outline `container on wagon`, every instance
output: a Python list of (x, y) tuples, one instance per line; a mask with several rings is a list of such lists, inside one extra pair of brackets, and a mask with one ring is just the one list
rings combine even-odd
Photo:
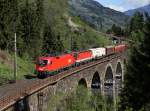
[(110, 55), (115, 53), (115, 47), (113, 46), (107, 46), (105, 47), (106, 49), (106, 55)]
[(106, 54), (106, 48), (100, 47), (102, 48), (94, 48), (89, 50), (91, 50), (93, 55), (92, 54), (93, 58), (97, 58), (103, 56), (107, 55)]

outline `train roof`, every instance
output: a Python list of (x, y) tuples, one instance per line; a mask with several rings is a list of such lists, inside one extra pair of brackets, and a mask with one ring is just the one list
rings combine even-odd
[(105, 47), (99, 47), (97, 48), (92, 48), (88, 50), (90, 50), (101, 49), (105, 49)]
[(38, 59), (46, 60), (50, 60), (54, 58), (55, 57), (46, 57), (42, 56), (44, 57), (39, 57)]
[(112, 48), (116, 46), (111, 45), (109, 46), (105, 46), (105, 48)]

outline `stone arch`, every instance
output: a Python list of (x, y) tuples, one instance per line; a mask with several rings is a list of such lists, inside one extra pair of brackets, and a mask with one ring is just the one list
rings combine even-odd
[(97, 92), (97, 93), (101, 92), (101, 81), (99, 73), (96, 71), (93, 76), (91, 84), (91, 88), (93, 92)]
[(108, 65), (106, 68), (104, 80), (104, 93), (107, 97), (113, 101), (113, 84), (114, 86), (113, 82), (114, 78), (113, 80), (113, 69), (111, 65)]
[(113, 71), (114, 73), (113, 68), (111, 64), (107, 64), (107, 66), (105, 67), (103, 79), (105, 80), (106, 79), (113, 78), (114, 76), (114, 75)]
[(118, 62), (117, 63), (116, 68), (116, 72), (115, 77), (118, 78), (122, 79), (123, 69), (120, 61)]
[(28, 110), (27, 98), (26, 100), (26, 98), (21, 100), (20, 100), (15, 103), (14, 107), (15, 111), (24, 111)]
[(79, 86), (83, 86), (87, 88), (87, 83), (85, 79), (83, 78), (79, 80), (78, 85)]
[(116, 95), (119, 95), (122, 87), (123, 77), (123, 70), (122, 65), (120, 61), (118, 61), (116, 66), (115, 77), (115, 85)]

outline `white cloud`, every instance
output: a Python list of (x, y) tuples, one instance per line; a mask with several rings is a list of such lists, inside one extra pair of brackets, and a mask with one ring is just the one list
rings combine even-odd
[(125, 12), (125, 8), (124, 7), (115, 5), (109, 4), (108, 7), (115, 10), (123, 12), (124, 10)]

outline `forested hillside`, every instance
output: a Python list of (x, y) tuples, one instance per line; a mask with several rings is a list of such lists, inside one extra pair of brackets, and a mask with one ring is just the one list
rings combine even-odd
[[(26, 61), (26, 59), (30, 61), (27, 65), (30, 67), (32, 60), (33, 62), (37, 56), (43, 55), (46, 53), (59, 53), (71, 50), (84, 50), (89, 48), (103, 46), (107, 44), (111, 44), (107, 37), (101, 35), (83, 21), (78, 17), (74, 16), (72, 17), (69, 12), (69, 7), (68, 0), (12, 0), (0, 0), (0, 49), (1, 49), (3, 53), (5, 53), (5, 51), (9, 52), (9, 54), (3, 54), (6, 55), (11, 55), (12, 57), (12, 53), (14, 50), (14, 38), (15, 32), (17, 35), (17, 52), (18, 56), (22, 58)], [(8, 73), (10, 69), (9, 65), (8, 67), (7, 65), (4, 72), (4, 68), (0, 67), (0, 71), (4, 74), (0, 74), (6, 76), (7, 76)], [(2, 66), (5, 64), (1, 63), (0, 64)], [(20, 64), (18, 61), (18, 65)], [(2, 58), (1, 55), (0, 58)]]
[(144, 16), (143, 13), (135, 13), (130, 22), (128, 26), (128, 33), (130, 41), (129, 45), (130, 49), (129, 57), (128, 58), (127, 67), (125, 75), (124, 87), (122, 91), (120, 102), (120, 107), (119, 111), (127, 111), (127, 109), (130, 111), (150, 111), (150, 86), (149, 88), (150, 80), (150, 36), (150, 17), (147, 12)]
[[(8, 50), (12, 51), (13, 45), (11, 42), (13, 41), (15, 31), (17, 34), (17, 38), (18, 54), (21, 56), (25, 56), (23, 55), (27, 54), (33, 57), (36, 57), (43, 52), (48, 52), (52, 50), (58, 51), (59, 52), (67, 50), (71, 49), (70, 48), (70, 44), (71, 36), (73, 39), (73, 44), (76, 44), (77, 49), (85, 49), (96, 45), (97, 46), (103, 45), (106, 43), (101, 38), (105, 39), (104, 38), (97, 34), (87, 25), (82, 22), (80, 20), (80, 18), (72, 18), (74, 19), (78, 19), (75, 21), (80, 21), (80, 23), (80, 27), (74, 29), (73, 27), (68, 25), (68, 20), (70, 16), (68, 12), (68, 1), (66, 0), (61, 1), (59, 0), (31, 0), (33, 1), (25, 0), (20, 1), (18, 0), (13, 0), (15, 1), (8, 0), (4, 0), (6, 1), (1, 0), (0, 7), (1, 8), (0, 15), (0, 38), (1, 36), (0, 43), (0, 48), (4, 50), (8, 49)], [(93, 43), (92, 45), (90, 44)]]

